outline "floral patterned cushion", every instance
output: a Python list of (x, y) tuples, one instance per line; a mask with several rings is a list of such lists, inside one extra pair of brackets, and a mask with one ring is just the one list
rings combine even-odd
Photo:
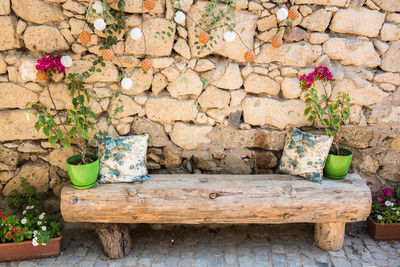
[(100, 170), (99, 183), (105, 183), (132, 182), (147, 180), (150, 178), (146, 176), (148, 172), (146, 166), (148, 134), (144, 135), (116, 137), (109, 137), (99, 140), (98, 147), (98, 153), (100, 160)]
[(322, 183), (323, 170), (330, 148), (332, 144), (333, 138), (323, 135), (319, 136), (303, 132), (295, 128), (290, 128), (288, 131), (282, 156), (279, 167), (280, 172), (304, 177), (315, 182)]

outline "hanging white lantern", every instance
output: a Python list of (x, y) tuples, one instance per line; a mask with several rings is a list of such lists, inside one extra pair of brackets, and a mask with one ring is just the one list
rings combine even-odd
[(235, 32), (231, 30), (227, 30), (224, 34), (224, 40), (227, 42), (231, 42), (235, 40), (236, 38), (236, 34)]
[(73, 62), (71, 57), (69, 56), (62, 56), (60, 60), (62, 65), (65, 67), (71, 67)]
[(279, 9), (276, 15), (279, 21), (281, 21), (285, 20), (288, 16), (288, 11), (287, 9), (282, 7), (282, 8)]
[(98, 1), (97, 1), (93, 3), (92, 7), (96, 12), (97, 13), (102, 13), (104, 9), (103, 8), (102, 3)]
[(131, 79), (127, 77), (123, 79), (122, 78), (121, 85), (124, 90), (128, 90), (132, 88), (133, 84), (133, 83), (132, 79)]
[(133, 28), (130, 32), (130, 35), (133, 40), (137, 40), (141, 39), (143, 34), (141, 30), (140, 29), (136, 27), (137, 28)]
[(181, 11), (177, 11), (175, 14), (174, 19), (175, 22), (179, 24), (183, 24), (185, 23), (186, 17), (185, 13)]
[(94, 26), (96, 30), (102, 31), (106, 28), (106, 24), (104, 20), (104, 19), (99, 18), (94, 21)]

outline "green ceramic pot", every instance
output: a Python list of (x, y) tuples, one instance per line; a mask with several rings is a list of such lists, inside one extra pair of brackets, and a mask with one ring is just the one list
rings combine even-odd
[(344, 179), (346, 176), (349, 168), (351, 164), (352, 156), (352, 151), (349, 150), (344, 148), (339, 149), (342, 155), (339, 155), (329, 154), (326, 161), (324, 169), (324, 176), (331, 179)]
[(86, 154), (86, 158), (90, 158), (96, 160), (91, 163), (83, 165), (73, 165), (73, 163), (78, 161), (81, 159), (81, 155), (75, 155), (68, 158), (66, 162), (67, 167), (67, 171), (71, 181), (73, 187), (77, 189), (85, 189), (90, 188), (97, 184), (97, 180), (99, 171), (99, 160), (97, 156), (92, 154)]

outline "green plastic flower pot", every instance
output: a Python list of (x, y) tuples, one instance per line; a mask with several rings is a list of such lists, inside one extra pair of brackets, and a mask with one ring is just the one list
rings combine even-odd
[(77, 189), (87, 189), (92, 187), (97, 184), (97, 180), (99, 171), (99, 160), (97, 156), (90, 154), (86, 154), (86, 158), (90, 158), (96, 160), (91, 163), (83, 165), (74, 165), (73, 163), (78, 161), (81, 159), (81, 155), (75, 155), (68, 158), (66, 162), (67, 167), (67, 171), (71, 181), (73, 187)]
[(324, 169), (324, 176), (331, 179), (344, 179), (347, 175), (348, 170), (351, 164), (352, 156), (352, 151), (349, 150), (344, 148), (340, 148), (340, 151), (342, 155), (339, 155), (329, 154), (326, 161)]

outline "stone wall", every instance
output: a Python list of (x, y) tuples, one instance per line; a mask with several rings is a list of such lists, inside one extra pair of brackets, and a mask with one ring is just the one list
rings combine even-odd
[[(152, 173), (159, 172), (272, 173), (275, 169), (283, 148), (285, 126), (292, 123), (304, 129), (312, 129), (303, 114), (304, 107), (297, 78), (320, 64), (331, 68), (335, 78), (328, 87), (333, 95), (342, 90), (350, 94), (352, 102), (350, 123), (344, 128), (343, 143), (354, 150), (353, 171), (358, 171), (374, 191), (386, 185), (393, 185), (400, 182), (400, 0), (284, 0), (284, 5), (297, 7), (301, 15), (285, 33), (283, 47), (275, 48), (267, 44), (256, 50), (255, 64), (244, 63), (243, 56), (247, 46), (256, 47), (270, 39), (284, 28), (276, 19), (277, 5), (269, 0), (237, 0), (234, 22), (243, 42), (226, 43), (222, 40), (209, 52), (197, 55), (192, 21), (186, 20), (185, 26), (171, 23), (172, 5), (169, 0), (158, 0), (155, 10), (142, 15), (141, 1), (126, 0), (127, 29), (115, 49), (120, 58), (106, 65), (103, 72), (86, 79), (86, 86), (92, 95), (90, 106), (99, 117), (98, 129), (107, 129), (106, 116), (117, 104), (110, 98), (120, 85), (117, 81), (122, 69), (132, 71), (134, 86), (121, 97), (125, 108), (109, 130), (124, 135), (150, 133), (148, 167)], [(75, 59), (70, 72), (86, 70), (100, 52), (98, 48), (102, 44), (101, 32), (94, 32), (92, 42), (86, 46), (76, 40), (85, 22), (85, 11), (90, 2), (85, 0), (0, 0), (0, 125), (0, 190), (6, 195), (17, 186), (21, 178), (26, 178), (43, 190), (52, 188), (57, 195), (62, 181), (67, 179), (65, 160), (72, 152), (60, 147), (53, 149), (41, 134), (33, 130), (34, 119), (26, 120), (25, 102), (41, 100), (48, 107), (52, 106), (43, 84), (35, 81), (35, 61), (46, 52), (58, 51)], [(144, 54), (143, 40), (135, 41), (129, 37), (129, 31), (141, 23), (143, 15), (143, 32), (147, 38), (146, 55), (153, 60), (154, 69), (146, 73), (135, 67)], [(58, 110), (71, 107), (66, 85), (56, 78), (48, 85)], [(182, 0), (184, 11), (197, 19), (204, 5), (202, 1)], [(164, 30), (170, 22), (173, 26), (173, 35), (164, 39), (153, 38), (154, 32)]]

